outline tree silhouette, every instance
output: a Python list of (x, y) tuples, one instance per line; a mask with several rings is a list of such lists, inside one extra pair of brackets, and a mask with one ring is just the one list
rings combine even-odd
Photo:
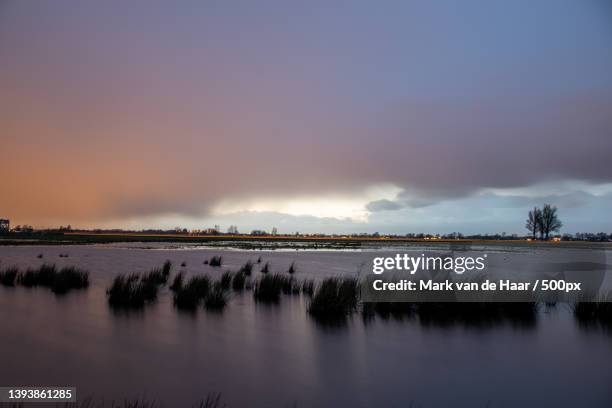
[(527, 218), (525, 227), (532, 233), (532, 237), (535, 241), (537, 232), (541, 232), (542, 222), (542, 211), (538, 208), (534, 206), (533, 210), (529, 211), (528, 220)]
[(549, 238), (549, 233), (559, 231), (563, 224), (558, 217), (557, 212), (557, 207), (545, 204), (542, 210), (542, 225), (541, 230), (544, 235), (546, 240)]

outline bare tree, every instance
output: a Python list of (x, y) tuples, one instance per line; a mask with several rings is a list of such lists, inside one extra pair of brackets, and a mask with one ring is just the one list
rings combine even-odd
[(548, 240), (550, 233), (553, 232), (559, 231), (563, 224), (558, 217), (557, 211), (557, 207), (545, 204), (541, 212), (542, 221), (542, 225), (541, 230), (544, 235), (546, 240)]
[(538, 208), (534, 206), (533, 210), (529, 211), (528, 219), (526, 221), (526, 226), (525, 224), (526, 229), (532, 233), (532, 237), (535, 241), (536, 237), (536, 233), (541, 232), (542, 220), (542, 211)]

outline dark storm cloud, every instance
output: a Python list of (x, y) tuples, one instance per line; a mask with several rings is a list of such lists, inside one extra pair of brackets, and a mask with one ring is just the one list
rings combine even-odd
[(486, 188), (509, 188), (559, 180), (580, 180), (591, 183), (612, 182), (612, 58), (610, 29), (596, 6), (577, 3), (483, 2), (471, 5), (384, 2), (372, 13), (372, 4), (330, 5), (326, 2), (255, 4), (187, 2), (176, 5), (109, 2), (95, 4), (61, 1), (50, 3), (7, 2), (0, 13), (0, 69), (3, 191), (0, 213), (28, 223), (78, 221), (89, 226), (103, 220), (171, 214), (200, 217), (225, 198), (321, 196), (337, 192), (355, 194), (369, 186), (390, 183), (403, 189), (396, 199), (373, 200), (366, 208), (371, 211), (424, 207), (471, 195)]

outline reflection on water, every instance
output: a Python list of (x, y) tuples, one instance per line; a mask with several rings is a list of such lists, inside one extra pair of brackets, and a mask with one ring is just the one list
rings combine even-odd
[[(306, 313), (307, 298), (284, 296), (278, 306), (253, 302), (252, 293), (234, 294), (223, 313), (211, 313), (201, 309), (189, 314), (174, 309), (170, 292), (162, 288), (158, 301), (139, 311), (115, 311), (107, 306), (105, 290), (115, 274), (130, 271), (142, 272), (171, 256), (175, 266), (186, 260), (188, 274), (202, 270), (201, 253), (164, 253), (129, 250), (107, 250), (85, 247), (68, 249), (70, 257), (62, 262), (87, 268), (92, 272), (90, 289), (59, 297), (47, 290), (0, 287), (0, 385), (75, 385), (79, 395), (105, 396), (106, 400), (145, 396), (167, 406), (190, 406), (211, 392), (220, 392), (229, 406), (375, 406), (408, 406), (411, 402), (423, 406), (610, 406), (612, 402), (611, 380), (612, 337), (597, 330), (580, 330), (569, 308), (562, 306), (478, 315), (473, 319), (447, 308), (396, 310), (388, 305), (372, 306), (375, 310), (351, 316), (340, 322), (319, 322)], [(37, 265), (39, 251), (49, 259), (53, 250), (66, 253), (67, 249), (0, 249), (1, 264)], [(291, 260), (278, 258), (271, 263), (285, 269)], [(228, 257), (227, 262), (238, 266), (245, 260)], [(301, 259), (299, 263), (318, 265), (319, 260)]]

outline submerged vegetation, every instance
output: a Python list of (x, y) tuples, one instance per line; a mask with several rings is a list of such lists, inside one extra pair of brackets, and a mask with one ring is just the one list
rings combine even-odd
[(326, 279), (320, 284), (316, 290), (308, 308), (308, 312), (313, 316), (320, 319), (336, 319), (343, 318), (355, 311), (359, 300), (359, 293), (358, 280), (354, 278), (340, 278), (336, 277)]
[(239, 273), (243, 273), (247, 276), (251, 276), (253, 267), (253, 263), (251, 261), (247, 261), (244, 265), (242, 265), (239, 271)]
[[(331, 277), (318, 281), (311, 279), (296, 279), (295, 262), (291, 264), (285, 273), (270, 273), (270, 264), (259, 259), (255, 262), (247, 261), (236, 271), (220, 271), (215, 280), (207, 275), (190, 276), (184, 270), (172, 276), (172, 262), (168, 260), (161, 266), (140, 274), (124, 274), (116, 276), (106, 291), (108, 303), (112, 308), (141, 308), (157, 299), (161, 288), (168, 285), (176, 309), (195, 310), (200, 307), (210, 310), (223, 310), (235, 292), (240, 293), (251, 290), (254, 302), (278, 304), (284, 296), (304, 296), (308, 314), (317, 321), (336, 322), (345, 320), (358, 311), (366, 323), (376, 318), (384, 320), (418, 319), (421, 324), (440, 326), (459, 324), (471, 326), (484, 326), (502, 323), (517, 325), (530, 325), (535, 323), (541, 307), (554, 308), (557, 304), (535, 301), (508, 303), (476, 302), (362, 302), (360, 295), (360, 280), (353, 277)], [(44, 263), (42, 265), (21, 270), (16, 266), (6, 266), (0, 270), (0, 285), (9, 288), (20, 286), (28, 288), (43, 287), (59, 295), (77, 289), (86, 289), (89, 285), (89, 272), (74, 266), (58, 267), (54, 264)], [(582, 326), (612, 328), (612, 303), (603, 298), (598, 301), (588, 302), (579, 299), (570, 304), (575, 319)], [(217, 266), (222, 264), (221, 255), (209, 258), (210, 265)], [(254, 264), (261, 263), (260, 275), (252, 276)]]
[[(143, 307), (146, 303), (151, 302), (157, 299), (158, 291), (160, 287), (167, 284), (171, 273), (172, 267), (171, 261), (166, 260), (161, 268), (154, 268), (147, 273), (140, 275), (135, 273), (126, 275), (119, 275), (115, 277), (111, 285), (107, 290), (108, 302), (111, 307), (120, 308), (138, 308)], [(178, 274), (171, 286), (180, 285), (182, 282), (182, 275)]]
[(207, 275), (193, 277), (185, 284), (181, 285), (174, 289), (174, 294), (173, 298), (174, 304), (178, 309), (187, 310), (196, 310), (202, 303), (206, 309), (213, 310), (221, 310), (227, 305), (227, 291), (232, 281), (232, 273), (226, 272), (220, 281), (212, 282)]
[(43, 264), (37, 269), (33, 268), (29, 268), (23, 273), (15, 266), (9, 267), (0, 272), (0, 282), (3, 286), (12, 287), (18, 284), (25, 287), (45, 287), (50, 289), (57, 294), (64, 294), (73, 289), (86, 289), (89, 285), (89, 279), (88, 272), (73, 266), (67, 266), (59, 269), (53, 264)]
[(175, 276), (173, 282), (170, 286), (169, 289), (173, 291), (180, 290), (183, 286), (184, 276), (184, 274), (185, 273), (181, 272)]
[(288, 277), (277, 274), (266, 274), (257, 281), (254, 286), (254, 299), (259, 302), (274, 303), (279, 302), (281, 293), (283, 291), (283, 287), (287, 285)]
[(12, 266), (0, 271), (0, 284), (4, 286), (15, 286), (15, 283), (19, 270), (16, 266)]
[(580, 325), (587, 328), (593, 328), (598, 326), (612, 331), (612, 299), (610, 299), (610, 294), (609, 294), (593, 302), (587, 302), (579, 300), (575, 301), (572, 305), (573, 314)]
[(234, 274), (232, 278), (232, 289), (235, 291), (242, 291), (245, 289), (246, 279), (246, 274), (239, 272), (235, 274)]
[(214, 267), (218, 267), (222, 266), (222, 257), (220, 256), (214, 256), (208, 261), (209, 265)]
[(107, 291), (109, 306), (119, 308), (136, 308), (143, 307), (145, 303), (153, 301), (157, 298), (158, 284), (151, 280), (143, 279), (137, 274), (132, 274), (128, 275), (120, 275), (115, 277), (111, 286)]
[(194, 276), (186, 284), (182, 285), (174, 290), (174, 295), (173, 300), (176, 307), (180, 309), (195, 309), (209, 293), (211, 283), (208, 276)]
[(204, 305), (206, 309), (213, 310), (221, 310), (226, 306), (227, 302), (227, 296), (225, 291), (220, 282), (216, 282), (208, 292), (204, 299)]

